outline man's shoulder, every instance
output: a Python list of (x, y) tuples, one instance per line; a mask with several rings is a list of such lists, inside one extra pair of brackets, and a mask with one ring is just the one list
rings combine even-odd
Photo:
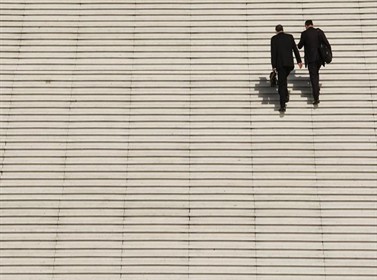
[(308, 28), (305, 32), (308, 34), (317, 34), (320, 29), (312, 27), (313, 28)]
[(321, 34), (324, 34), (324, 31), (322, 29), (318, 28), (315, 30)]
[(286, 33), (280, 33), (275, 35), (271, 38), (274, 40), (276, 40), (280, 38), (287, 38), (294, 37), (290, 34)]
[(280, 40), (285, 40), (294, 38), (293, 35), (292, 35), (288, 33), (281, 33), (279, 37), (280, 38), (282, 39)]
[(277, 39), (278, 41), (278, 39), (277, 35), (275, 35), (271, 37), (271, 42), (275, 42)]

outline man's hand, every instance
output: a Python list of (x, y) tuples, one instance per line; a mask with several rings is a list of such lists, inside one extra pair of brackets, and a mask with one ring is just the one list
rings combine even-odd
[(299, 68), (301, 69), (303, 65), (301, 62), (299, 63), (298, 64)]

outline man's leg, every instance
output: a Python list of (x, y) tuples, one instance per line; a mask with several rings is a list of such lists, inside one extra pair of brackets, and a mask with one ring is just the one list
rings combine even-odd
[(322, 62), (318, 61), (316, 62), (318, 77), (318, 100), (317, 98), (319, 104), (320, 87), (319, 80), (320, 82), (319, 71), (320, 69), (322, 64), (320, 63)]
[[(290, 73), (294, 68), (295, 67), (286, 67), (286, 75), (288, 80), (288, 77)], [(289, 92), (287, 86), (286, 87), (286, 102), (288, 103), (290, 99)]]
[(280, 99), (280, 109), (285, 109), (286, 105), (285, 105), (287, 98), (288, 91), (287, 88), (287, 78), (289, 74), (289, 72), (286, 67), (283, 67), (278, 69), (278, 91)]
[(312, 93), (314, 101), (314, 102), (318, 102), (319, 100), (319, 90), (320, 92), (319, 83), (319, 72), (320, 66), (321, 66), (319, 62), (308, 63), (308, 68), (310, 76), (310, 79), (312, 87)]

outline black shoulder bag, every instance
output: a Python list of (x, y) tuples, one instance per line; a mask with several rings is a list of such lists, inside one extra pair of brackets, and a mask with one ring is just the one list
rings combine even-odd
[(320, 32), (323, 32), (319, 29), (317, 29), (319, 38), (319, 52), (321, 59), (324, 64), (330, 64), (332, 61), (332, 52), (323, 41)]

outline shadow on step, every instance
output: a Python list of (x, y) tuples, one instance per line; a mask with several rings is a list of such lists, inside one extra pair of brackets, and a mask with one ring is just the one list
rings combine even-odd
[(277, 87), (271, 87), (270, 84), (269, 80), (265, 77), (259, 77), (259, 80), (257, 84), (255, 84), (255, 91), (258, 92), (258, 97), (262, 99), (262, 104), (270, 104), (274, 106), (274, 111), (278, 111), (280, 106), (279, 102), (279, 98), (277, 90)]
[[(309, 77), (307, 76), (298, 76), (294, 70), (293, 70), (288, 78), (288, 90), (291, 94), (291, 101), (292, 99), (292, 92), (297, 95), (297, 93), (301, 96), (300, 103), (306, 99), (307, 104), (312, 104), (313, 100), (312, 96), (312, 92)], [(280, 107), (279, 101), (279, 97), (277, 87), (271, 87), (269, 79), (266, 77), (259, 77), (259, 80), (257, 84), (255, 84), (254, 90), (258, 93), (258, 97), (262, 99), (261, 104), (270, 104), (274, 106), (274, 111), (278, 111)]]
[(308, 76), (297, 76), (295, 71), (292, 71), (288, 81), (288, 87), (289, 87), (291, 83), (292, 87), (292, 91), (299, 92), (302, 98), (306, 99), (307, 103), (307, 104), (311, 104), (313, 102), (311, 89), (310, 80)]

